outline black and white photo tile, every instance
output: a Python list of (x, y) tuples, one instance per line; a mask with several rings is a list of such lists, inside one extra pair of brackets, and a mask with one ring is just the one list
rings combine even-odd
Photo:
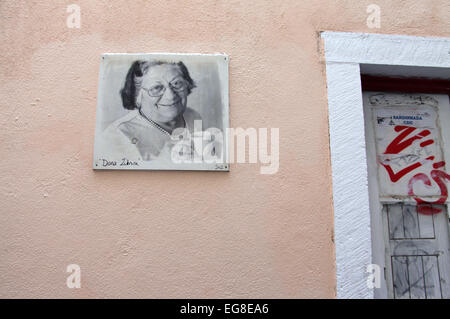
[(104, 54), (101, 58), (98, 92), (93, 169), (196, 170), (229, 170), (228, 159), (228, 138), (227, 131), (229, 123), (228, 58), (225, 54)]

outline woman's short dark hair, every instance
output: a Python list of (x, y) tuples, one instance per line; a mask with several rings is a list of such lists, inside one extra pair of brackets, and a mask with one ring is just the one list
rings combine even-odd
[(169, 64), (178, 66), (181, 72), (183, 77), (188, 83), (188, 94), (190, 94), (192, 89), (196, 87), (194, 81), (190, 76), (189, 72), (187, 68), (182, 61), (178, 62), (154, 61), (136, 60), (131, 66), (126, 76), (124, 87), (123, 87), (120, 92), (124, 109), (132, 110), (137, 108), (136, 100), (141, 87), (142, 78), (148, 71), (150, 67), (158, 65)]

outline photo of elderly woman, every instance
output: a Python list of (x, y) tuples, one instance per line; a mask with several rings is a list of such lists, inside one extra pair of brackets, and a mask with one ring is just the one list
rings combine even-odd
[(225, 130), (228, 126), (228, 59), (226, 55), (152, 55), (109, 54), (103, 55), (100, 74), (95, 146), (94, 153), (94, 169), (158, 169), (203, 170), (229, 170), (226, 161), (226, 137)]

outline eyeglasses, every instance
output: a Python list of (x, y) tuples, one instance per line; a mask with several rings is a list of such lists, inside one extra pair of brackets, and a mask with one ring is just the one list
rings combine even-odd
[[(168, 87), (160, 83), (154, 85), (149, 88), (141, 88), (144, 90), (152, 97), (158, 97), (162, 96), (165, 92), (167, 88)], [(176, 79), (171, 82), (168, 85), (172, 91), (179, 92), (181, 92), (187, 89), (189, 85), (185, 80), (180, 79)]]

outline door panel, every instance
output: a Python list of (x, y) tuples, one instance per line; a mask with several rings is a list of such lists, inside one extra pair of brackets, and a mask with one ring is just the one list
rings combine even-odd
[[(387, 259), (391, 262), (392, 281), (388, 288), (392, 288), (394, 298), (402, 299), (407, 298), (441, 298), (448, 295), (448, 269), (449, 261), (448, 227), (439, 227), (446, 224), (446, 212), (435, 215), (423, 215), (417, 212), (416, 206), (397, 203), (385, 205), (385, 223), (389, 231), (388, 244), (386, 248)], [(435, 224), (438, 224), (438, 231), (435, 237)], [(438, 206), (437, 208), (445, 210), (444, 206)]]
[(376, 180), (376, 195), (377, 204), (371, 204), (372, 209), (377, 207), (382, 221), (382, 231), (374, 233), (374, 240), (381, 240), (384, 244), (384, 260), (387, 294), (388, 298), (405, 299), (417, 299), (450, 298), (450, 267), (449, 222), (447, 204), (447, 183), (450, 178), (446, 171), (449, 152), (443, 147), (448, 144), (449, 132), (445, 126), (442, 130), (442, 116), (450, 117), (450, 105), (448, 96), (424, 94), (398, 94), (378, 92), (364, 92), (364, 103), (366, 118), (366, 136), (368, 147), (369, 179)]

